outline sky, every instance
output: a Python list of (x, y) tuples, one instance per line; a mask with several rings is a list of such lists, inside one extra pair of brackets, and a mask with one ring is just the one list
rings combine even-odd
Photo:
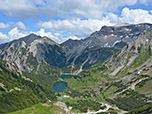
[(92, 32), (100, 30), (102, 26), (106, 25), (107, 26), (112, 26), (121, 23), (128, 23), (132, 24), (145, 23), (152, 23), (152, 0), (0, 0), (0, 43), (8, 42), (18, 38), (23, 37), (32, 33), (42, 36), (46, 36), (58, 43), (61, 43), (69, 39), (73, 39), (77, 40), (85, 38), (89, 36)]

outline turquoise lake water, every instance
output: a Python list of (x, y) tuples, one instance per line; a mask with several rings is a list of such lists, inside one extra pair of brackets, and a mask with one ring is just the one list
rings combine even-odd
[[(54, 83), (52, 88), (53, 88), (55, 92), (65, 92), (63, 91), (68, 90), (68, 86), (66, 82), (62, 81), (59, 81)], [(73, 75), (69, 75), (71, 74), (67, 75), (63, 74), (59, 77), (64, 80), (66, 78), (71, 78), (75, 76)]]
[(59, 77), (61, 78), (64, 79), (67, 78), (71, 78), (75, 76), (73, 75), (69, 75), (71, 74), (67, 75), (63, 74)]
[(55, 92), (63, 92), (68, 89), (67, 84), (66, 82), (60, 81), (59, 82), (55, 82), (53, 85), (53, 88)]

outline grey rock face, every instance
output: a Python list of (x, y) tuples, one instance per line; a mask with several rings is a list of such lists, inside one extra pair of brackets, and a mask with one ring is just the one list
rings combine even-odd
[(73, 40), (75, 41), (69, 40), (63, 43), (63, 45), (72, 44), (73, 48), (74, 47), (78, 46), (79, 43), (79, 45), (83, 45), (90, 47), (95, 46), (108, 47), (112, 47), (119, 42), (124, 42), (128, 43), (132, 41), (133, 40), (137, 39), (137, 37), (141, 34), (139, 33), (143, 32), (152, 26), (152, 24), (144, 23), (142, 24), (128, 24), (124, 26), (117, 26), (119, 25), (113, 26), (103, 26), (100, 30), (93, 33), (87, 38), (83, 40)]
[[(50, 39), (46, 37), (42, 37), (32, 34), (30, 34), (30, 35), (8, 43), (2, 44), (0, 46), (0, 58), (4, 60), (8, 61), (12, 63), (16, 66), (18, 67), (18, 69), (25, 71), (30, 71), (34, 69), (36, 69), (37, 65), (42, 63), (46, 62), (49, 57), (45, 56), (49, 53), (52, 53), (51, 57), (54, 56), (56, 56), (55, 59), (51, 60), (53, 61), (59, 58), (60, 58), (60, 53), (62, 53), (62, 51), (58, 44), (53, 41)], [(57, 47), (60, 50), (58, 51), (57, 52)], [(56, 47), (55, 49), (53, 48)], [(55, 64), (50, 64), (53, 65)]]

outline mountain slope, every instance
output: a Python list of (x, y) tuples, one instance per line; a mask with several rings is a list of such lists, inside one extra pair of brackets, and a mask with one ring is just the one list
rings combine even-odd
[[(152, 28), (150, 28), (139, 35), (139, 37), (135, 40), (131, 42), (126, 46), (123, 49), (108, 60), (101, 64), (97, 64), (86, 70), (80, 73), (77, 77), (70, 79), (66, 79), (66, 81), (71, 89), (71, 91), (73, 90), (82, 93), (92, 94), (93, 98), (97, 100), (99, 100), (99, 102), (107, 103), (118, 108), (122, 110), (129, 111), (135, 109), (141, 108), (140, 111), (145, 109), (141, 107), (147, 106), (150, 112), (151, 108), (152, 100), (152, 88), (151, 90), (152, 82)], [(133, 110), (132, 112), (129, 113), (133, 113)]]
[(27, 78), (18, 72), (17, 68), (9, 63), (5, 61), (0, 60), (0, 112), (1, 114), (18, 110), (31, 106), (40, 102), (44, 102), (48, 100), (49, 99), (55, 99), (55, 96), (53, 92), (49, 88), (49, 90), (38, 84), (34, 82), (29, 78)]

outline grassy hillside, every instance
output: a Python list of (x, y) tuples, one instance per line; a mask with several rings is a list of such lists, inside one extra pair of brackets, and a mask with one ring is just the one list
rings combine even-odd
[(50, 103), (46, 103), (40, 104), (40, 103), (31, 107), (27, 108), (23, 110), (10, 113), (7, 114), (62, 114), (60, 113), (65, 114), (67, 113), (64, 111), (64, 110), (57, 106), (54, 106), (52, 102)]
[[(44, 87), (39, 84), (35, 83), (30, 79), (25, 77), (19, 73), (17, 71), (14, 66), (4, 61), (0, 60), (0, 113), (2, 114), (8, 112), (10, 112), (28, 107), (34, 104), (36, 104), (40, 102), (46, 102), (48, 98), (49, 99), (55, 99), (54, 93), (50, 90), (45, 89)], [(10, 67), (14, 69), (15, 70), (10, 70)]]

